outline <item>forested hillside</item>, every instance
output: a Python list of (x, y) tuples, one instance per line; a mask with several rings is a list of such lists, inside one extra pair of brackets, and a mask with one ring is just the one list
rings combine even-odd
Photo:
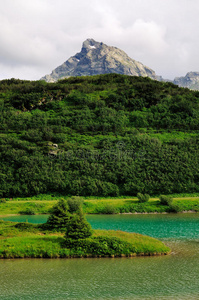
[(41, 193), (61, 193), (65, 195), (97, 195), (102, 196), (135, 195), (140, 191), (151, 195), (160, 194), (191, 192), (199, 192), (199, 133), (199, 92), (181, 88), (171, 83), (154, 81), (148, 78), (136, 77), (114, 74), (103, 75), (84, 77), (73, 77), (54, 83), (47, 83), (43, 81), (24, 81), (13, 79), (0, 81), (0, 197), (29, 196)]

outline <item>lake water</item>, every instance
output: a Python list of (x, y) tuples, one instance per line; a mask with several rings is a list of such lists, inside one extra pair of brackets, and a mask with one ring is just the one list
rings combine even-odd
[[(162, 215), (159, 214), (155, 215), (93, 215), (86, 217), (94, 229), (113, 229), (146, 234), (163, 240), (172, 250), (172, 254), (167, 256), (155, 257), (122, 258), (54, 259), (28, 259), (0, 260), (0, 299), (18, 300), (33, 299), (94, 299), (98, 300), (105, 299), (107, 300), (112, 299), (123, 300), (138, 299), (168, 300), (199, 299), (199, 214), (172, 214)], [(7, 220), (18, 221), (27, 221), (37, 223), (45, 222), (47, 216), (16, 216), (7, 218)]]

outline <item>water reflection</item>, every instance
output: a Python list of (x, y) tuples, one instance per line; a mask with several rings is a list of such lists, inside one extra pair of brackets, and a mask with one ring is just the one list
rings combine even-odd
[(196, 259), (192, 258), (187, 261), (171, 256), (160, 257), (103, 259), (70, 259), (45, 260), (41, 259), (25, 260), (13, 260), (0, 262), (1, 270), (1, 274), (6, 275), (0, 285), (1, 299), (100, 299), (170, 299), (197, 299), (196, 296), (198, 291), (198, 274), (199, 270), (196, 266)]

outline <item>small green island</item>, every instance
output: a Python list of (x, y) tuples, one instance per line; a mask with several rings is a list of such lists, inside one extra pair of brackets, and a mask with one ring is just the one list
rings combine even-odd
[(61, 199), (53, 207), (50, 215), (46, 223), (42, 224), (34, 224), (23, 222), (12, 222), (0, 221), (0, 258), (70, 258), (93, 257), (127, 257), (142, 256), (165, 255), (170, 253), (170, 249), (159, 240), (146, 236), (140, 234), (109, 230), (93, 230), (85, 218), (82, 208), (82, 200), (77, 198), (76, 200), (68, 201)]

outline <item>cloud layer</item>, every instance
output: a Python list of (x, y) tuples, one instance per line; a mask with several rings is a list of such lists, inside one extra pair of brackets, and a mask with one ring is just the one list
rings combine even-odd
[(33, 0), (0, 0), (0, 79), (15, 77), (23, 79), (38, 79), (47, 74), (81, 49), (82, 42), (88, 37), (122, 49), (132, 58), (141, 62), (154, 70), (165, 78), (172, 79), (176, 76), (182, 76), (191, 71), (199, 71), (199, 58), (197, 54), (199, 46), (198, 30), (199, 26), (199, 0), (193, 0), (104, 0)]

